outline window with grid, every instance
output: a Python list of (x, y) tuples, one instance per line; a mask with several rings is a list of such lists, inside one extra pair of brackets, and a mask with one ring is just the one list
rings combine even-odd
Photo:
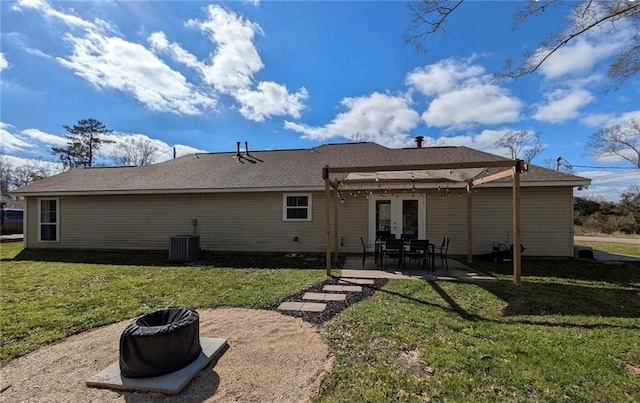
[(311, 194), (285, 194), (283, 198), (283, 221), (311, 221), (312, 211)]
[(58, 199), (39, 199), (39, 241), (50, 242), (57, 242), (59, 237), (59, 218)]

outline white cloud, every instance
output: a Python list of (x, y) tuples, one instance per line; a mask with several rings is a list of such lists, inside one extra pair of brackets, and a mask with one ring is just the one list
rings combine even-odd
[(9, 65), (3, 53), (1, 51), (0, 54), (0, 72), (1, 72), (9, 67)]
[(579, 116), (579, 109), (590, 103), (594, 98), (588, 90), (577, 88), (579, 89), (558, 89), (546, 95), (546, 104), (538, 105), (536, 112), (533, 117), (537, 120), (555, 123), (559, 123)]
[(186, 25), (198, 27), (204, 33), (208, 35), (210, 40), (216, 45), (216, 50), (212, 58), (211, 63), (204, 71), (204, 78), (206, 82), (212, 85), (219, 91), (225, 93), (231, 93), (235, 90), (247, 88), (252, 84), (254, 73), (260, 71), (264, 66), (256, 48), (253, 43), (256, 33), (262, 33), (260, 26), (245, 19), (232, 12), (218, 5), (208, 5), (207, 10), (207, 17), (206, 21), (189, 20)]
[(632, 168), (628, 170), (604, 171), (591, 171), (577, 172), (576, 175), (592, 179), (592, 184), (587, 188), (574, 194), (579, 197), (596, 197), (611, 201), (619, 201), (621, 193), (633, 185), (640, 183), (640, 170)]
[(510, 154), (507, 149), (498, 147), (495, 146), (496, 141), (503, 137), (505, 133), (514, 129), (506, 128), (500, 129), (488, 129), (482, 130), (479, 134), (473, 133), (449, 136), (433, 137), (425, 136), (425, 144), (428, 146), (463, 146), (510, 158)]
[(633, 118), (640, 120), (640, 109), (635, 111), (631, 111), (619, 114), (611, 113), (606, 114), (602, 113), (591, 114), (585, 116), (581, 119), (582, 123), (590, 127), (598, 128), (605, 127), (620, 123), (623, 121)]
[[(256, 82), (253, 75), (265, 67), (253, 42), (255, 36), (262, 33), (260, 26), (218, 5), (211, 5), (206, 8), (205, 21), (189, 20), (186, 25), (197, 27), (217, 46), (209, 62), (202, 61), (178, 44), (170, 41), (163, 32), (154, 32), (148, 38), (151, 51), (144, 46), (107, 33), (116, 31), (108, 22), (98, 19), (87, 21), (69, 11), (55, 9), (44, 0), (21, 0), (13, 6), (15, 10), (36, 9), (46, 17), (58, 19), (72, 28), (82, 28), (81, 33), (74, 29), (63, 36), (72, 46), (72, 54), (66, 57), (57, 57), (57, 61), (97, 87), (105, 89), (113, 89), (131, 94), (150, 110), (189, 115), (201, 114), (216, 107), (219, 94), (231, 95), (240, 104), (239, 111), (248, 119), (260, 121), (272, 116), (285, 115), (299, 118), (308, 94), (304, 86), (292, 94), (285, 85), (269, 81)], [(190, 82), (179, 72), (172, 69), (159, 58), (159, 54), (166, 54), (175, 61), (196, 70), (203, 80), (198, 84)], [(47, 56), (37, 50), (39, 56)]]
[(26, 8), (38, 10), (46, 17), (51, 18), (55, 18), (63, 22), (70, 27), (79, 28), (83, 28), (89, 30), (94, 30), (98, 28), (108, 28), (109, 24), (102, 20), (96, 19), (94, 23), (85, 20), (75, 15), (68, 13), (64, 13), (53, 8), (50, 4), (43, 0), (19, 0), (13, 5), (12, 9), (18, 11)]
[(317, 127), (285, 121), (285, 128), (304, 134), (303, 138), (318, 140), (325, 140), (330, 138), (341, 137), (357, 141), (373, 141), (380, 144), (395, 147), (410, 145), (411, 141), (407, 133), (419, 124), (419, 114), (410, 107), (406, 98), (376, 92), (368, 96), (343, 99), (341, 103), (348, 111), (339, 114), (329, 123), (323, 126)]
[(190, 115), (199, 114), (203, 111), (214, 107), (216, 102), (212, 97), (196, 89), (194, 85), (189, 83), (183, 75), (173, 70), (142, 45), (130, 42), (117, 37), (108, 37), (95, 32), (90, 32), (84, 37), (76, 37), (68, 33), (66, 39), (74, 46), (73, 54), (68, 59), (56, 58), (62, 65), (71, 69), (78, 75), (100, 88), (111, 88), (131, 93), (143, 104), (151, 110)]
[[(592, 68), (598, 62), (610, 56), (619, 50), (621, 44), (616, 41), (606, 41), (591, 43), (585, 39), (581, 38), (571, 45), (567, 45), (559, 49), (553, 54), (540, 66), (539, 70), (547, 79), (555, 79), (570, 74), (582, 74)], [(548, 52), (547, 48), (536, 51), (538, 55)], [(533, 64), (537, 61), (535, 57), (529, 62)]]
[(118, 132), (105, 136), (106, 139), (114, 141), (114, 143), (105, 143), (100, 146), (100, 155), (102, 159), (112, 159), (115, 157), (116, 149), (119, 144), (132, 139), (139, 141), (150, 141), (152, 145), (156, 147), (155, 159), (154, 163), (157, 163), (169, 160), (173, 158), (173, 149), (176, 148), (176, 157), (184, 156), (184, 155), (207, 152), (208, 151), (181, 144), (177, 144), (171, 145), (159, 139), (152, 138), (147, 135), (139, 133), (127, 133)]
[(153, 51), (157, 53), (168, 53), (172, 59), (189, 67), (194, 68), (202, 72), (205, 67), (204, 63), (200, 62), (194, 55), (184, 49), (178, 44), (174, 42), (169, 42), (166, 36), (163, 32), (154, 32), (149, 36), (148, 40)]
[(516, 121), (520, 118), (520, 110), (524, 104), (517, 98), (510, 96), (507, 90), (492, 84), (482, 84), (473, 82), (468, 86), (447, 92), (434, 99), (422, 116), (423, 120), (430, 126), (442, 127), (475, 124), (497, 124)]
[(204, 82), (211, 85), (220, 93), (232, 96), (240, 105), (239, 111), (245, 118), (260, 122), (269, 117), (284, 115), (299, 118), (308, 94), (304, 86), (294, 93), (290, 93), (286, 85), (269, 81), (255, 82), (254, 74), (263, 69), (264, 65), (253, 42), (256, 35), (262, 33), (261, 27), (218, 5), (209, 5), (207, 9), (207, 21), (188, 20), (187, 25), (199, 28), (217, 46), (209, 64), (200, 62), (178, 44), (168, 42), (162, 33), (149, 38), (155, 50), (168, 53), (177, 61), (200, 71)]
[(447, 59), (437, 63), (416, 69), (407, 75), (405, 82), (413, 89), (426, 96), (432, 98), (426, 111), (422, 114), (422, 118), (429, 126), (442, 127), (452, 126), (457, 127), (479, 124), (497, 124), (518, 121), (523, 104), (518, 98), (511, 96), (507, 90), (495, 84), (490, 75), (485, 74), (485, 69), (481, 66), (472, 64), (470, 60), (463, 61), (452, 59)]
[(13, 131), (13, 126), (4, 122), (0, 122), (0, 150), (5, 151), (12, 152), (32, 148), (35, 146), (30, 143), (19, 134)]
[(276, 115), (287, 115), (296, 118), (300, 118), (300, 113), (304, 106), (303, 102), (308, 96), (307, 90), (303, 87), (298, 92), (291, 94), (285, 85), (280, 84), (273, 82), (264, 82), (259, 83), (256, 90), (238, 90), (236, 93), (236, 98), (242, 105), (240, 109), (241, 114), (247, 118), (256, 121), (263, 121), (266, 117), (270, 117)]
[(68, 144), (68, 139), (62, 136), (46, 133), (40, 130), (31, 128), (31, 129), (22, 130), (21, 133), (41, 143), (54, 146), (64, 146)]
[(485, 69), (477, 65), (470, 65), (454, 59), (446, 59), (434, 64), (426, 66), (422, 68), (417, 68), (407, 75), (405, 82), (427, 96), (432, 96), (444, 93), (453, 90), (463, 81), (470, 78), (481, 76), (485, 73)]

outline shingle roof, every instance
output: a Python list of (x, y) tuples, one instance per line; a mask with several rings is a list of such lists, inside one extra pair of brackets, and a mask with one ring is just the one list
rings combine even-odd
[[(323, 187), (322, 169), (325, 165), (347, 167), (449, 163), (505, 160), (505, 158), (466, 147), (434, 147), (399, 149), (390, 149), (374, 143), (346, 143), (342, 144), (329, 144), (309, 149), (301, 149), (266, 151), (251, 151), (248, 157), (236, 158), (236, 152), (209, 153), (189, 155), (154, 165), (138, 167), (113, 167), (74, 169), (18, 189), (13, 193), (25, 195), (33, 194), (80, 193), (108, 192), (112, 193), (147, 192), (262, 190), (273, 188), (300, 188)], [(569, 186), (579, 182), (588, 183), (589, 179), (532, 166), (530, 170), (522, 175), (522, 182), (566, 182)]]

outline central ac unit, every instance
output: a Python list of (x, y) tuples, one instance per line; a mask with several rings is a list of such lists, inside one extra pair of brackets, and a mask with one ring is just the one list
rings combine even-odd
[(176, 262), (189, 262), (199, 258), (200, 254), (200, 235), (175, 235), (170, 237), (169, 261)]

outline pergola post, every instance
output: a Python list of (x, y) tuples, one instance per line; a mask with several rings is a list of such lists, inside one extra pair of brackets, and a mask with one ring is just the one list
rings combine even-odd
[(512, 192), (513, 202), (512, 200), (513, 216), (513, 280), (515, 284), (519, 284), (521, 276), (521, 249), (520, 247), (521, 243), (520, 210), (520, 173), (522, 169), (522, 160), (516, 160), (516, 164), (513, 168), (513, 187)]
[(473, 254), (472, 256), (473, 248), (473, 214), (472, 185), (470, 181), (467, 185), (467, 263), (473, 263)]
[(334, 202), (333, 207), (334, 205), (334, 260), (337, 264), (338, 260), (338, 246), (339, 248), (338, 239), (338, 196), (338, 190), (336, 185), (335, 189), (335, 193)]
[(330, 228), (330, 187), (329, 170), (329, 166), (325, 165), (323, 172), (323, 178), (325, 182), (325, 240), (326, 254), (325, 258), (326, 262), (326, 272), (328, 276), (331, 276), (331, 251)]

